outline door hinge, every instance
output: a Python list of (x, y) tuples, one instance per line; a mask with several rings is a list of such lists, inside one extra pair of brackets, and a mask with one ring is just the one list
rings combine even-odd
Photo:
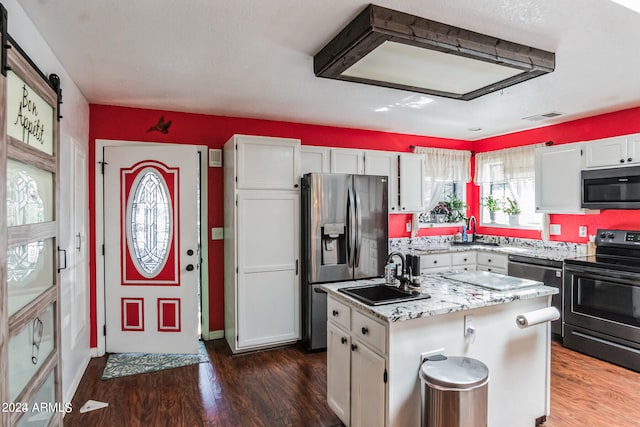
[(101, 162), (97, 162), (101, 165), (101, 174), (104, 175), (105, 169), (105, 165), (109, 164), (108, 163), (103, 161), (99, 161)]
[(237, 266), (236, 269), (236, 274), (239, 273), (239, 270)]
[(238, 178), (236, 175), (235, 180), (236, 184), (238, 182)]
[(385, 367), (384, 376), (383, 374), (383, 379), (384, 383), (388, 383), (387, 382), (388, 377), (386, 368)]
[(105, 255), (105, 246), (106, 245), (102, 244), (102, 255)]
[(299, 270), (299, 261), (300, 260), (296, 259), (295, 266), (295, 274), (297, 277)]
[(107, 324), (103, 325), (103, 336), (106, 336), (107, 332), (106, 332), (107, 330), (106, 325)]
[(580, 155), (583, 156), (583, 151), (581, 148), (580, 153)]

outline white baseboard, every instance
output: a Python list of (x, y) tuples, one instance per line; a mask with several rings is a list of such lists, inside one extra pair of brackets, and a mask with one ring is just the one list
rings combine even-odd
[[(67, 390), (64, 397), (63, 403), (70, 403), (72, 400), (86, 370), (88, 366), (90, 360), (93, 356), (89, 354), (86, 358), (81, 364), (81, 369), (78, 369), (75, 378), (74, 377), (70, 386)], [(66, 411), (62, 416), (66, 415)], [(92, 353), (94, 349), (91, 349)]]
[(217, 331), (210, 331), (205, 335), (203, 332), (202, 336), (205, 341), (210, 340), (224, 338), (224, 330), (219, 330)]

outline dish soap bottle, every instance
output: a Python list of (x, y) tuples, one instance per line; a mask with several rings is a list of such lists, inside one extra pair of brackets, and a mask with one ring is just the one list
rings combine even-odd
[(454, 241), (459, 242), (463, 241), (462, 240), (462, 236), (464, 235), (460, 232), (460, 229), (457, 229), (457, 233), (455, 234)]
[(464, 242), (468, 242), (468, 238), (466, 225), (463, 225), (462, 228), (462, 234), (461, 241)]

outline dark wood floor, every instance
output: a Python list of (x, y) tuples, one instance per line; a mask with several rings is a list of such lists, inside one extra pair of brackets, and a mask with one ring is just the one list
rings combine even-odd
[[(296, 346), (275, 350), (232, 356), (224, 340), (207, 341), (207, 347), (212, 363), (195, 365), (158, 372), (102, 381), (100, 377), (106, 361), (106, 357), (92, 359), (73, 400), (73, 412), (64, 417), (65, 426), (301, 426), (331, 426), (342, 425), (326, 404), (326, 353), (305, 354)], [(630, 427), (640, 425), (640, 374), (566, 349), (554, 342), (552, 349), (552, 372), (551, 415), (546, 422), (545, 427)], [(110, 407), (83, 414), (78, 409), (89, 399), (108, 402)]]

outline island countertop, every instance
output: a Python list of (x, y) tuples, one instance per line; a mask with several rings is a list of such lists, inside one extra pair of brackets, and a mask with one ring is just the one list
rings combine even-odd
[(385, 281), (381, 278), (323, 284), (322, 288), (331, 296), (347, 302), (351, 305), (376, 317), (386, 322), (391, 323), (467, 310), (512, 302), (513, 301), (549, 296), (559, 293), (558, 289), (542, 285), (538, 286), (506, 291), (496, 291), (468, 284), (447, 278), (452, 272), (421, 274), (421, 292), (431, 295), (429, 299), (402, 302), (376, 306), (370, 306), (338, 291), (341, 288), (360, 286), (371, 284), (381, 284)]

